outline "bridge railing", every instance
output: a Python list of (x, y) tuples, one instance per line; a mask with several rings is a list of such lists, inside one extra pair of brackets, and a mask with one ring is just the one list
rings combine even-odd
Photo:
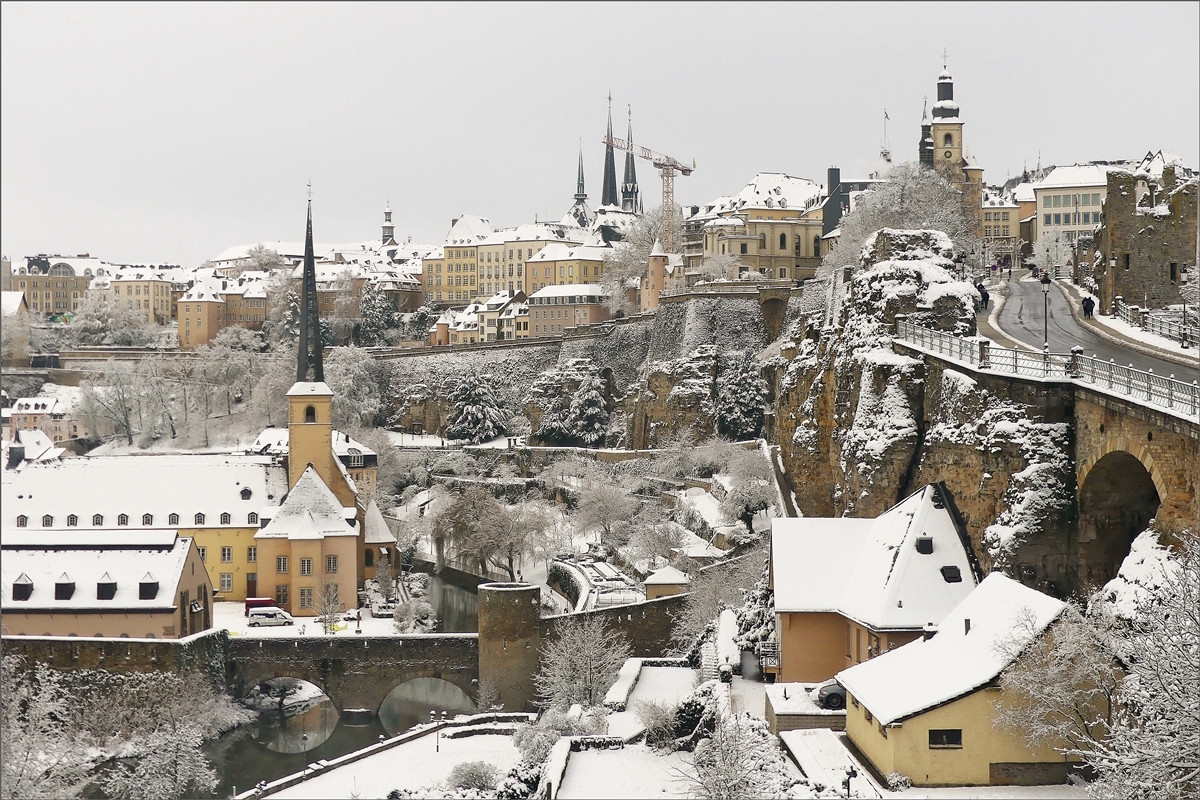
[(980, 337), (963, 337), (922, 327), (898, 315), (896, 339), (903, 343), (966, 365), (998, 374), (1009, 374), (1023, 377), (1069, 381), (1122, 395), (1138, 403), (1179, 412), (1193, 417), (1200, 416), (1200, 382), (1189, 383), (1170, 377), (1084, 355), (1081, 347), (1067, 354), (1045, 352), (1041, 353), (995, 347), (987, 340)]
[(1200, 347), (1200, 326), (1192, 325), (1181, 310), (1151, 310), (1128, 304), (1119, 296), (1114, 299), (1113, 311), (1116, 316), (1128, 324), (1190, 347)]

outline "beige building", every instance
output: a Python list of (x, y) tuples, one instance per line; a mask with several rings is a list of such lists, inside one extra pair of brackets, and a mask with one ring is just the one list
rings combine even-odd
[(69, 406), (64, 399), (51, 396), (36, 396), (17, 399), (12, 406), (8, 436), (13, 439), (19, 431), (37, 430), (46, 434), (52, 442), (58, 443), (79, 438), (84, 434), (83, 427), (75, 409)]
[(690, 576), (673, 567), (667, 566), (649, 574), (644, 581), (646, 599), (651, 600), (663, 597), (686, 593), (690, 587)]
[(598, 283), (603, 276), (605, 255), (612, 252), (611, 248), (594, 245), (553, 243), (547, 245), (524, 264), (527, 272), (526, 280), (530, 294), (548, 286), (572, 284)]
[(1048, 246), (1054, 251), (1056, 241), (1064, 252), (1081, 234), (1090, 235), (1103, 218), (1103, 206), (1107, 192), (1107, 175), (1110, 165), (1094, 163), (1057, 167), (1033, 187), (1037, 209), (1033, 254), (1044, 252)]
[(918, 638), (927, 623), (937, 623), (977, 585), (978, 566), (964, 545), (966, 535), (957, 525), (940, 488), (930, 484), (877, 518), (781, 518), (773, 520), (771, 543), (771, 580), (775, 595), (778, 666), (766, 667), (782, 682), (817, 682), (826, 680), (847, 667), (865, 661)]
[(30, 311), (39, 316), (60, 316), (73, 314), (84, 299), (93, 278), (106, 275), (112, 268), (100, 259), (85, 254), (78, 256), (48, 256), (42, 255), (25, 258), (12, 277), (12, 290), (24, 293)]
[(1054, 747), (1063, 741), (1030, 750), (1021, 733), (996, 723), (998, 707), (1005, 701), (997, 679), (1020, 651), (1045, 634), (1065, 608), (1065, 603), (1026, 587), (1000, 573), (992, 573), (924, 637), (874, 659), (842, 671), (836, 676), (848, 694), (846, 729), (850, 739), (880, 774), (898, 773), (909, 777), (915, 786), (967, 786), (997, 784), (1035, 785), (1064, 783), (1072, 764)]
[[(487, 299), (473, 304), (479, 306), (476, 316), (476, 322), (479, 342), (491, 342), (517, 338), (513, 326), (500, 324), (504, 314), (511, 306), (524, 304), (527, 298), (523, 292), (504, 290)], [(504, 319), (507, 321), (515, 319), (511, 316)]]
[(193, 540), (169, 530), (143, 531), (109, 530), (100, 532), (56, 531), (5, 531), (0, 562), (3, 634), (9, 635), (130, 638), (179, 638), (206, 630), (212, 626), (212, 586)]
[(1021, 207), (1014, 199), (997, 188), (991, 188), (983, 192), (980, 216), (982, 228), (980, 232), (985, 252), (980, 262), (985, 266), (998, 262), (1009, 264), (1020, 236)]
[(179, 345), (181, 349), (190, 349), (206, 344), (214, 338), (227, 324), (227, 303), (220, 289), (220, 283), (212, 279), (198, 281), (179, 299), (180, 313), (178, 321)]
[(142, 315), (149, 324), (166, 324), (171, 320), (175, 285), (180, 282), (182, 270), (170, 267), (127, 267), (114, 269), (109, 279), (109, 291), (113, 298), (132, 307)]
[(612, 318), (608, 298), (599, 284), (564, 284), (547, 286), (533, 293), (528, 299), (530, 331), (530, 337), (560, 336), (565, 328), (606, 321)]

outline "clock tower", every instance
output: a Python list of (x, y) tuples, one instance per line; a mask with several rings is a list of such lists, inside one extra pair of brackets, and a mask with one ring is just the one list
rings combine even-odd
[(963, 151), (963, 123), (959, 116), (959, 107), (953, 97), (953, 78), (945, 67), (939, 76), (937, 84), (937, 100), (932, 109), (932, 120), (930, 130), (933, 146), (933, 166), (956, 188), (962, 189), (965, 177), (964, 171), (965, 163)]

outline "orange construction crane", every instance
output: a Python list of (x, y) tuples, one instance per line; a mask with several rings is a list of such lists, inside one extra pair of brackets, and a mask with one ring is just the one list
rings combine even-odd
[(675, 252), (676, 245), (674, 231), (676, 209), (674, 197), (674, 179), (676, 170), (685, 176), (690, 176), (696, 167), (694, 159), (690, 167), (675, 158), (661, 154), (639, 145), (632, 145), (625, 140), (609, 136), (603, 138), (604, 144), (633, 154), (651, 162), (660, 173), (662, 181), (662, 232), (660, 237), (665, 250), (669, 253)]

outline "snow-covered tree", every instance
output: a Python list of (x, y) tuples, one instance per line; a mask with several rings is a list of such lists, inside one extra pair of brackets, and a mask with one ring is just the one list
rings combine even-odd
[(314, 608), (318, 622), (322, 625), (325, 633), (329, 635), (333, 633), (341, 615), (345, 609), (345, 605), (339, 595), (339, 585), (333, 581), (322, 579), (317, 588), (314, 599)]
[(385, 333), (396, 327), (398, 315), (392, 302), (379, 284), (374, 282), (369, 282), (364, 286), (360, 308), (359, 343), (365, 346), (386, 344)]
[(737, 483), (727, 494), (720, 507), (722, 515), (730, 521), (740, 521), (744, 523), (748, 531), (752, 529), (752, 519), (755, 514), (770, 507), (775, 499), (774, 489), (768, 481), (760, 478), (754, 478)]
[(699, 270), (700, 278), (705, 281), (728, 280), (737, 280), (744, 266), (737, 255), (722, 253), (708, 256), (702, 259)]
[(461, 380), (448, 397), (451, 407), (444, 434), (447, 438), (464, 440), (477, 444), (502, 436), (507, 431), (508, 419), (496, 395), (493, 378), (489, 373), (476, 376), (469, 376)]
[(696, 796), (718, 800), (739, 800), (750, 797), (782, 797), (787, 789), (796, 782), (788, 770), (777, 739), (770, 731), (765, 721), (744, 714), (740, 716), (730, 716), (718, 721), (711, 735), (698, 743), (690, 760), (695, 773), (680, 771), (681, 776), (691, 783)]
[(1072, 244), (1056, 234), (1044, 233), (1033, 246), (1033, 261), (1040, 269), (1050, 271), (1053, 276), (1055, 266), (1065, 271), (1075, 255)]
[(676, 617), (672, 635), (675, 645), (686, 652), (697, 644), (698, 639), (712, 626), (723, 609), (737, 607), (743, 603), (743, 588), (754, 585), (760, 574), (764, 560), (767, 556), (765, 545), (756, 546), (745, 555), (706, 569), (692, 576), (690, 590), (682, 608)]
[(854, 209), (842, 218), (839, 226), (840, 234), (835, 245), (823, 259), (820, 274), (827, 274), (835, 268), (859, 265), (862, 248), (872, 234), (883, 228), (902, 230), (928, 229), (941, 231), (948, 235), (961, 253), (978, 246), (975, 215), (964, 195), (953, 187), (937, 171), (912, 163), (905, 163), (894, 167), (885, 181), (857, 198)]
[(430, 603), (425, 600), (417, 598), (413, 598), (397, 604), (393, 617), (393, 623), (396, 631), (403, 634), (426, 633), (433, 633), (436, 629), (438, 620)]
[(140, 414), (141, 406), (139, 383), (134, 369), (130, 364), (110, 359), (106, 362), (103, 375), (97, 380), (82, 383), (84, 414), (98, 420), (102, 420), (111, 425), (117, 434), (125, 439), (128, 445), (133, 446), (133, 437)]
[(533, 678), (538, 699), (544, 707), (564, 709), (578, 702), (585, 708), (602, 704), (605, 695), (631, 651), (627, 639), (620, 631), (610, 629), (599, 615), (585, 615), (564, 618), (556, 623), (550, 639), (543, 647), (540, 672)]
[(251, 406), (260, 424), (267, 425), (283, 424), (286, 420), (286, 395), (295, 381), (296, 362), (295, 351), (284, 343), (274, 349), (255, 357), (255, 371), (257, 378), (251, 393)]
[(108, 290), (98, 289), (89, 289), (67, 328), (69, 339), (77, 345), (103, 345), (133, 347), (144, 347), (155, 343), (158, 329), (147, 321), (145, 314), (135, 309), (127, 302), (112, 295)]
[(734, 439), (747, 439), (757, 437), (761, 431), (766, 393), (766, 384), (749, 355), (735, 350), (726, 356), (716, 382), (716, 395), (713, 401), (718, 433)]
[(598, 376), (593, 375), (584, 380), (572, 397), (569, 411), (564, 426), (567, 436), (587, 447), (603, 445), (609, 421), (609, 416), (603, 391), (603, 384)]
[(333, 408), (333, 423), (341, 428), (373, 426), (378, 422), (383, 405), (383, 394), (380, 389), (381, 366), (366, 350), (353, 347), (339, 347), (333, 349), (325, 361), (325, 374), (326, 382), (334, 393)]
[(540, 715), (535, 723), (519, 726), (512, 735), (513, 743), (520, 753), (523, 763), (540, 765), (546, 758), (555, 743), (564, 736), (604, 735), (608, 729), (605, 707), (599, 705), (579, 713), (571, 713), (567, 708), (549, 707)]
[[(626, 289), (630, 281), (642, 275), (648, 266), (648, 258), (655, 241), (662, 237), (662, 210), (659, 206), (640, 217), (623, 232), (623, 239), (604, 255), (605, 264), (601, 283), (606, 295), (611, 296), (612, 311), (622, 311), (627, 315), (638, 311), (630, 302)], [(682, 215), (675, 213), (675, 241), (682, 242)]]
[(0, 720), (0, 799), (77, 797), (86, 782), (90, 761), (85, 744), (69, 725), (71, 705), (80, 702), (68, 689), (61, 674), (42, 664), (30, 667), (20, 657), (7, 655), (3, 659), (3, 680), (0, 684), (3, 716)]
[(601, 542), (607, 546), (615, 548), (627, 540), (627, 535), (622, 530), (640, 507), (640, 499), (630, 494), (628, 488), (615, 481), (607, 480), (588, 480), (579, 491), (579, 498), (574, 517), (575, 524), (582, 534), (594, 530), (599, 532)]
[(334, 344), (341, 346), (350, 344), (357, 320), (356, 303), (358, 296), (358, 291), (354, 277), (350, 269), (345, 269), (338, 275), (333, 286), (335, 293), (333, 307), (333, 315), (327, 319)]
[(300, 296), (294, 287), (288, 271), (281, 270), (273, 273), (267, 283), (266, 289), (269, 311), (262, 327), (263, 334), (274, 344), (295, 345), (299, 336), (300, 306)]
[(276, 251), (259, 243), (248, 249), (245, 257), (237, 262), (237, 266), (239, 274), (243, 272), (265, 272), (290, 268), (291, 264)]

